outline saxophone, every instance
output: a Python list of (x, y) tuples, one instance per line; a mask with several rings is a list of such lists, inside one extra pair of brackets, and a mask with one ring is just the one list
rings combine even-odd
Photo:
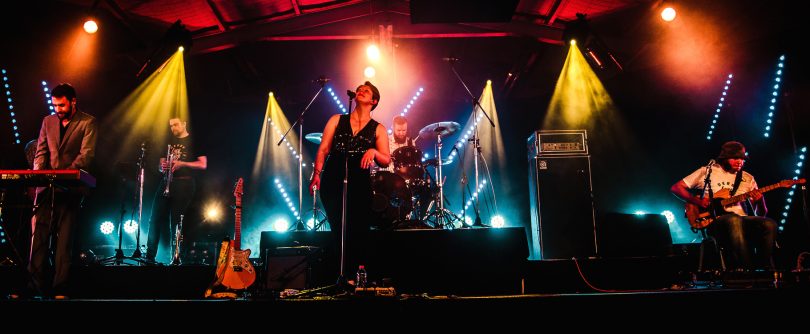
[(181, 265), (180, 254), (180, 246), (183, 239), (182, 232), (182, 226), (184, 215), (180, 215), (180, 220), (176, 227), (174, 243), (173, 255), (171, 265)]
[(163, 197), (168, 197), (170, 193), (170, 187), (172, 179), (173, 172), (172, 171), (172, 167), (176, 158), (175, 153), (172, 149), (172, 145), (168, 145), (167, 153), (166, 158), (166, 167), (164, 170), (165, 188), (163, 192)]

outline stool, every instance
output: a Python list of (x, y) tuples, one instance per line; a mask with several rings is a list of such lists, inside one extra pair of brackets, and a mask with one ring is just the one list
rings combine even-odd
[(725, 272), (727, 268), (726, 267), (723, 254), (722, 249), (718, 244), (716, 239), (712, 236), (707, 236), (705, 229), (701, 231), (703, 238), (701, 242), (699, 254), (699, 260), (697, 272), (704, 272), (704, 258), (706, 249), (706, 245), (710, 243), (713, 247), (714, 250), (717, 255), (720, 266), (721, 271)]

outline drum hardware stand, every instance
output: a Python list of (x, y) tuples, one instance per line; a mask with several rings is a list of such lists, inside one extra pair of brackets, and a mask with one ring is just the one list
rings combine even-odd
[[(312, 212), (313, 225), (311, 228), (307, 226), (308, 229), (312, 231), (317, 231), (323, 228), (324, 223), (328, 222), (328, 218), (323, 210), (319, 209), (317, 205), (317, 188), (313, 186), (312, 199), (312, 210), (308, 210)], [(320, 219), (321, 216), (324, 219)]]
[(284, 140), (295, 126), (298, 125), (299, 127), (298, 157), (297, 161), (298, 167), (298, 215), (296, 223), (291, 226), (290, 230), (302, 231), (307, 229), (302, 219), (303, 189), (302, 169), (303, 167), (303, 123), (305, 114), (322, 91), (326, 82), (330, 80), (322, 76), (315, 81), (321, 86), (299, 115), (295, 122), (287, 129), (278, 142), (276, 146), (280, 146)]
[[(474, 166), (475, 188), (477, 191), (479, 188), (479, 158), (481, 158), (481, 150), (478, 133), (478, 120), (477, 109), (480, 109), (483, 114), (487, 119), (493, 129), (495, 126), (494, 122), (479, 102), (479, 98), (474, 95), (470, 90), (453, 65), (459, 59), (451, 57), (447, 57), (451, 69), (468, 94), (472, 101), (473, 117), (473, 132), (472, 137), (467, 141), (472, 143), (474, 148)], [(476, 216), (473, 226), (476, 227), (486, 227), (487, 225), (482, 224), (480, 216), (479, 195), (474, 198), (475, 205), (473, 206)], [(495, 208), (497, 214), (497, 204)], [(489, 187), (492, 187), (491, 182)]]
[(438, 228), (453, 227), (452, 223), (460, 218), (444, 207), (444, 203), (445, 199), (443, 189), (444, 180), (442, 178), (442, 165), (441, 150), (442, 146), (441, 135), (438, 130), (436, 134), (437, 140), (435, 156), (437, 160), (436, 173), (436, 181), (438, 188), (438, 197), (435, 197), (428, 207), (428, 211), (430, 211), (432, 206), (436, 205), (435, 210), (426, 214), (422, 221), (431, 221), (431, 217), (434, 217), (433, 222), (434, 227)]

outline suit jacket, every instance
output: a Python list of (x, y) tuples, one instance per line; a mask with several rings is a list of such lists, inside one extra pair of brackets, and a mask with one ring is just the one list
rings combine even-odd
[(34, 170), (47, 169), (88, 169), (95, 153), (97, 126), (95, 117), (77, 110), (69, 124), (65, 134), (65, 138), (60, 138), (60, 121), (57, 115), (46, 116), (43, 120), (37, 142), (37, 148), (34, 160)]

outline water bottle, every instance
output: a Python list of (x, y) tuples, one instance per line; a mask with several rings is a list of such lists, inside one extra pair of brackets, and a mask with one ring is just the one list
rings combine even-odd
[(365, 268), (364, 265), (360, 265), (357, 272), (356, 277), (356, 288), (366, 288), (367, 286), (367, 273)]

